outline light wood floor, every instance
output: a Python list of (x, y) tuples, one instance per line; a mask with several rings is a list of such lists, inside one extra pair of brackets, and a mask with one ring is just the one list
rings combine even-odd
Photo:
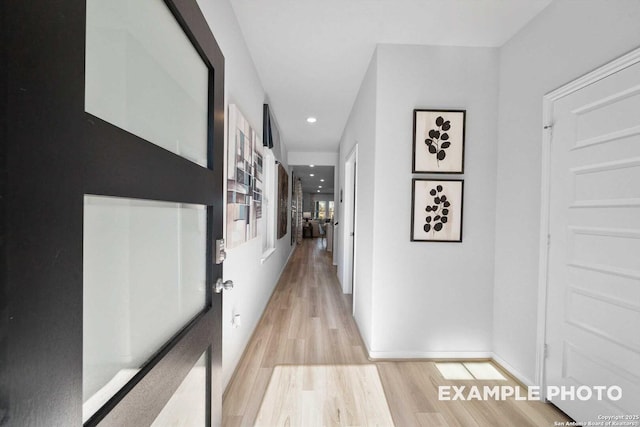
[[(223, 425), (228, 427), (243, 426), (254, 426), (261, 407), (275, 367), (279, 365), (335, 365), (376, 364), (394, 423), (396, 427), (425, 426), (499, 426), (503, 425), (526, 426), (553, 426), (555, 421), (568, 421), (567, 417), (553, 406), (539, 402), (517, 401), (438, 401), (438, 385), (518, 385), (510, 376), (507, 381), (445, 380), (432, 361), (382, 361), (372, 362), (368, 359), (358, 331), (352, 316), (350, 295), (342, 294), (331, 259), (331, 254), (324, 251), (321, 239), (306, 239), (295, 251), (281, 278), (228, 387), (223, 402)], [(267, 401), (279, 401), (270, 396)]]

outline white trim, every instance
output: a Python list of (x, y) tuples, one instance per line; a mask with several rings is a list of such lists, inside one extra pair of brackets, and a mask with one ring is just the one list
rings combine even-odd
[(566, 265), (580, 269), (593, 271), (607, 275), (611, 275), (640, 280), (640, 274), (638, 274), (637, 270), (628, 269), (593, 263), (589, 264), (574, 261)]
[(632, 127), (597, 136), (577, 141), (575, 146), (569, 149), (573, 151), (579, 150), (584, 148), (617, 140), (626, 138), (640, 134), (640, 126), (634, 126)]
[(609, 228), (585, 226), (569, 226), (569, 239), (577, 235), (600, 236), (633, 239), (640, 239), (640, 231), (637, 229)]
[(548, 274), (548, 259), (550, 238), (549, 234), (550, 184), (550, 153), (552, 134), (551, 124), (553, 115), (553, 102), (545, 96), (543, 100), (543, 121), (541, 191), (541, 204), (539, 250), (538, 291), (536, 355), (535, 384), (544, 390), (545, 382), (544, 373), (546, 330), (546, 305)]
[(270, 258), (272, 254), (276, 252), (276, 248), (274, 247), (269, 249), (262, 254), (261, 261), (260, 259), (261, 264), (263, 264)]
[[(545, 385), (545, 379), (544, 375), (545, 365), (546, 318), (548, 275), (550, 200), (550, 155), (551, 149), (553, 108), (554, 102), (609, 76), (640, 62), (640, 48), (632, 51), (572, 81), (546, 94), (543, 98), (543, 117), (541, 191), (540, 235), (538, 289), (538, 309), (535, 384), (544, 389)], [(495, 356), (498, 363), (503, 365), (505, 369), (510, 370), (499, 358)], [(525, 382), (526, 377), (522, 377), (521, 381)], [(513, 371), (515, 377), (520, 379)]]
[[(356, 280), (355, 261), (357, 257), (357, 239), (353, 237), (353, 258), (350, 249), (350, 245), (351, 239), (350, 232), (352, 220), (354, 225), (353, 230), (354, 236), (357, 237), (357, 199), (358, 177), (357, 169), (358, 159), (358, 143), (356, 142), (345, 161), (345, 182), (343, 212), (342, 242), (343, 246), (342, 261), (343, 265), (341, 281), (343, 293), (351, 293), (353, 302), (352, 307), (352, 315), (355, 315), (356, 309), (356, 300), (355, 289)], [(356, 165), (354, 177), (354, 164)], [(346, 275), (351, 274), (351, 279)]]
[(491, 357), (493, 361), (515, 378), (527, 387), (531, 387), (535, 385), (534, 381), (533, 381), (528, 377), (524, 375), (507, 362), (497, 354), (493, 353)]
[(575, 175), (580, 175), (596, 173), (619, 170), (619, 169), (634, 168), (640, 166), (640, 157), (635, 157), (635, 158), (620, 160), (598, 163), (585, 166), (570, 168), (570, 171)]
[(585, 200), (576, 201), (569, 205), (569, 208), (590, 208), (613, 207), (633, 207), (640, 206), (640, 198), (628, 198), (626, 199), (607, 199)]
[(638, 48), (572, 81), (546, 94), (545, 97), (553, 101), (560, 99), (613, 74), (637, 63), (640, 62), (640, 48)]
[[(343, 221), (341, 235), (343, 243), (342, 263), (344, 267), (341, 281), (343, 293), (351, 293), (353, 290), (353, 280), (348, 278), (348, 273), (352, 275), (353, 262), (349, 253), (350, 243), (350, 222), (355, 214), (353, 207), (354, 205), (352, 198), (353, 186), (353, 167), (354, 159), (357, 163), (357, 142), (345, 159), (344, 170), (345, 170), (344, 193), (343, 198), (344, 202), (342, 207), (343, 213)], [(349, 265), (351, 260), (351, 267)]]
[(413, 351), (373, 351), (369, 350), (369, 358), (372, 359), (448, 359), (460, 360), (475, 359), (492, 359), (493, 356), (493, 352), (482, 352), (450, 351), (435, 352)]

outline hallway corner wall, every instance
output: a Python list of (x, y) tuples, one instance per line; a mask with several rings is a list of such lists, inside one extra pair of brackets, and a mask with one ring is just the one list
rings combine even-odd
[(523, 382), (532, 384), (535, 377), (536, 357), (540, 215), (542, 136), (542, 101), (545, 94), (618, 57), (640, 45), (640, 3), (636, 0), (596, 0), (585, 2), (574, 0), (559, 0), (552, 3), (509, 41), (500, 48), (500, 59), (496, 226), (495, 272), (493, 328), (493, 350), (498, 359), (511, 366), (511, 371)]
[[(262, 260), (262, 239), (264, 231), (257, 237), (235, 248), (228, 250), (228, 255), (224, 265), (224, 279), (234, 280), (235, 288), (224, 293), (222, 318), (223, 346), (222, 364), (223, 370), (222, 385), (226, 388), (287, 262), (295, 247), (291, 245), (289, 223), (286, 236), (276, 240), (275, 251), (267, 259)], [(262, 135), (263, 113), (263, 105), (267, 98), (231, 4), (228, 0), (199, 0), (198, 3), (225, 57), (225, 106), (228, 110), (228, 104), (236, 104), (259, 135)], [(287, 194), (291, 194), (291, 172), (287, 162), (288, 154), (283, 142), (281, 162), (289, 174), (289, 188)], [(234, 329), (231, 322), (235, 313), (241, 316), (241, 326)], [(225, 146), (228, 135), (225, 121)]]
[(377, 90), (377, 56), (374, 52), (360, 88), (340, 141), (339, 151), (338, 184), (336, 188), (340, 188), (336, 201), (339, 226), (336, 238), (336, 258), (338, 262), (338, 277), (344, 289), (346, 271), (343, 259), (345, 254), (344, 243), (348, 220), (344, 215), (345, 210), (340, 201), (340, 192), (345, 193), (345, 165), (357, 142), (358, 145), (358, 156), (357, 173), (358, 179), (356, 244), (357, 248), (355, 271), (356, 278), (354, 298), (355, 311), (354, 316), (366, 347), (370, 350), (372, 341), (373, 267), (373, 241), (374, 237), (373, 222), (373, 199), (374, 185), (376, 102)]

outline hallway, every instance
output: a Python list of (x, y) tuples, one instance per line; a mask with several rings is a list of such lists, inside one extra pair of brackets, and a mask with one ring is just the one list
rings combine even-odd
[[(306, 366), (313, 365), (364, 365), (376, 367), (387, 399), (390, 412), (396, 426), (492, 426), (509, 424), (521, 426), (551, 426), (556, 421), (568, 421), (567, 417), (552, 406), (538, 402), (493, 400), (486, 402), (438, 401), (438, 385), (518, 386), (518, 383), (504, 373), (506, 380), (445, 380), (433, 361), (369, 361), (351, 312), (351, 295), (342, 294), (331, 259), (331, 254), (324, 251), (321, 239), (304, 239), (303, 243), (296, 248), (252, 337), (225, 394), (223, 405), (223, 425), (228, 427), (237, 426), (253, 426), (259, 413), (266, 412), (273, 413), (288, 408), (261, 408), (276, 367), (284, 365)], [(350, 399), (341, 400), (327, 392), (328, 397), (323, 404), (325, 416), (318, 425), (347, 425), (340, 414), (353, 415), (359, 408), (349, 407)], [(368, 404), (385, 407), (384, 402), (376, 403), (372, 402)], [(285, 396), (278, 396), (279, 405)]]

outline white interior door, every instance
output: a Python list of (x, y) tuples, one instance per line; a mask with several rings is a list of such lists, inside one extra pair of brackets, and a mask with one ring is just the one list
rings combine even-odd
[(345, 178), (344, 201), (341, 207), (344, 211), (343, 218), (343, 261), (342, 288), (344, 293), (349, 294), (354, 292), (354, 284), (355, 238), (356, 175), (357, 149), (357, 145), (349, 155), (345, 163)]
[[(618, 400), (608, 400), (606, 393), (600, 401), (595, 394), (589, 401), (551, 399), (555, 404), (577, 421), (598, 420), (599, 415), (640, 414), (640, 64), (637, 63), (556, 101), (553, 106), (553, 129), (550, 164), (550, 237), (547, 305), (545, 378), (547, 386), (590, 386), (620, 386), (623, 396)], [(584, 389), (578, 396), (586, 397), (588, 392)]]

